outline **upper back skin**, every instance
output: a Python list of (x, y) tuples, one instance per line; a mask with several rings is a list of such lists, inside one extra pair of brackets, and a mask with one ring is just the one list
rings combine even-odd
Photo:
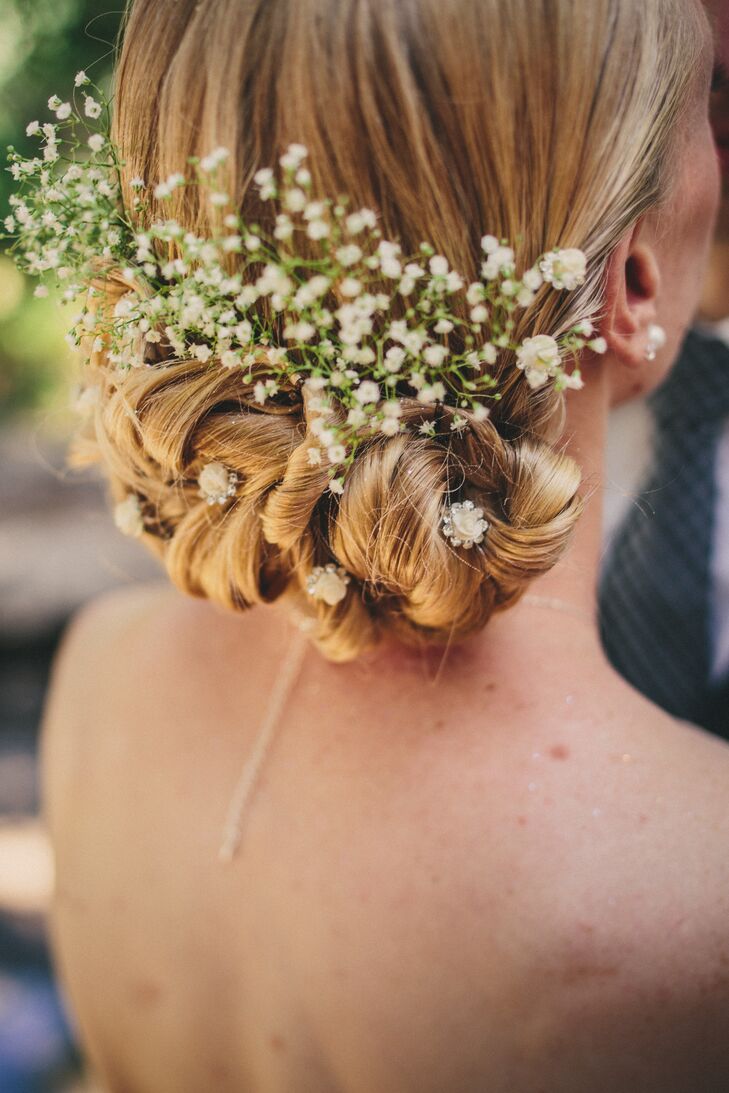
[[(673, 722), (605, 670), (579, 664), (579, 625), (573, 649), (550, 650), (543, 666), (504, 664), (495, 652), (493, 670), (475, 679), (464, 651), (433, 681), (433, 663), (403, 653), (387, 671), (375, 659), (334, 667), (310, 650), (245, 815), (241, 850), (227, 866), (217, 856), (228, 801), (263, 714), (291, 629), (281, 613), (259, 609), (237, 618), (167, 590), (145, 589), (115, 595), (88, 608), (72, 629), (56, 671), (43, 734), (43, 801), (58, 864), (52, 932), (58, 970), (92, 1062), (112, 1093), (604, 1093), (718, 1091), (729, 1087), (729, 747), (696, 729)], [(578, 657), (574, 681), (563, 666)]]

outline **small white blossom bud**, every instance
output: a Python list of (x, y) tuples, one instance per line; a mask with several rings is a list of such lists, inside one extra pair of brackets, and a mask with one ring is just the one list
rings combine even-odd
[(434, 368), (440, 368), (449, 353), (448, 347), (440, 345), (430, 345), (425, 348), (422, 355), (427, 364)]
[(91, 96), (86, 95), (84, 102), (84, 109), (85, 115), (93, 119), (97, 119), (100, 115), (102, 111), (102, 107), (100, 103)]
[(572, 291), (584, 282), (586, 275), (586, 256), (580, 249), (570, 248), (572, 249), (555, 250), (545, 255), (540, 264), (540, 269), (545, 280), (558, 290)]
[(380, 398), (380, 389), (378, 383), (364, 379), (359, 385), (354, 392), (355, 399), (362, 405), (371, 404), (378, 402)]
[(350, 244), (339, 247), (335, 253), (337, 259), (342, 266), (347, 267), (356, 264), (362, 257), (363, 252), (360, 247), (355, 244)]
[(343, 280), (340, 285), (340, 291), (344, 297), (357, 297), (361, 292), (363, 287), (361, 282), (358, 279), (349, 277)]
[(440, 255), (436, 255), (430, 258), (429, 265), (432, 276), (446, 276), (449, 271), (449, 264), (446, 258)]
[(537, 268), (533, 268), (527, 271), (526, 271), (522, 279), (525, 286), (532, 291), (535, 292), (540, 288), (543, 283), (543, 278), (540, 272)]
[(284, 206), (293, 212), (301, 212), (306, 206), (308, 200), (304, 191), (298, 188), (293, 188), (284, 192)]
[(328, 237), (330, 233), (330, 229), (328, 224), (321, 220), (314, 220), (309, 223), (307, 229), (307, 236), (313, 240), (317, 240)]
[(331, 446), (327, 450), (327, 455), (330, 461), (335, 464), (343, 462), (346, 458), (346, 448), (341, 444), (336, 444)]
[(117, 504), (114, 509), (114, 521), (117, 527), (123, 534), (137, 538), (143, 533), (144, 529), (143, 517), (139, 500), (135, 494), (129, 494), (125, 499)]
[(212, 355), (212, 350), (208, 345), (202, 344), (192, 344), (190, 348), (195, 358), (202, 363), (206, 363)]
[(437, 381), (435, 384), (422, 386), (418, 393), (417, 398), (419, 402), (426, 404), (432, 404), (444, 400), (446, 396), (446, 389), (443, 383)]
[(238, 476), (218, 460), (204, 465), (198, 477), (199, 495), (210, 505), (217, 504), (221, 505), (235, 495), (238, 480)]
[(392, 373), (396, 373), (400, 371), (406, 358), (405, 350), (399, 347), (392, 347), (385, 352), (384, 365), (387, 370)]

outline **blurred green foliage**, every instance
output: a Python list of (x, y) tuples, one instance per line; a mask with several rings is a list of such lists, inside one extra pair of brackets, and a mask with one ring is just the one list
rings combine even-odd
[[(25, 136), (25, 127), (30, 120), (51, 120), (46, 104), (51, 93), (68, 98), (76, 71), (84, 68), (99, 85), (108, 89), (113, 62), (115, 45), (125, 0), (0, 0), (0, 219), (6, 215), (13, 181), (7, 169), (5, 149), (10, 143), (25, 155), (35, 154), (38, 144)], [(64, 340), (67, 314), (53, 298), (37, 299), (32, 296), (33, 283), (18, 274), (9, 258), (0, 255), (0, 422), (33, 409), (53, 406), (63, 396), (71, 354)]]

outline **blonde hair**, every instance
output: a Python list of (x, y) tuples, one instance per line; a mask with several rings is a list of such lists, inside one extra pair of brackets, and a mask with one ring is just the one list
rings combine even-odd
[[(681, 112), (693, 86), (702, 41), (700, 5), (685, 0), (309, 0), (132, 0), (116, 73), (114, 137), (126, 162), (121, 177), (127, 198), (131, 178), (160, 179), (221, 144), (230, 150), (230, 190), (246, 221), (267, 224), (268, 213), (251, 183), (257, 168), (274, 163), (289, 141), (307, 145), (315, 195), (349, 194), (354, 206), (376, 207), (384, 236), (401, 242), (407, 254), (427, 239), (470, 281), (479, 276), (479, 239), (485, 231), (514, 240), (520, 268), (554, 245), (580, 247), (588, 254), (590, 276), (581, 290), (566, 297), (540, 296), (524, 317), (516, 337), (536, 331), (557, 336), (599, 306), (606, 260), (624, 232), (663, 198), (670, 182), (671, 149)], [(346, 598), (336, 606), (310, 605), (319, 616), (313, 639), (331, 659), (350, 660), (390, 630), (405, 640), (447, 641), (481, 629), (493, 612), (516, 602), (531, 579), (547, 571), (564, 552), (581, 509), (579, 468), (555, 446), (562, 422), (562, 397), (549, 388), (531, 391), (511, 360), (500, 364), (501, 399), (487, 422), (475, 422), (444, 440), (410, 432), (376, 438), (361, 447), (340, 500), (328, 494), (326, 469), (308, 465), (309, 418), (300, 394), (258, 406), (242, 374), (193, 361), (160, 361), (149, 369), (111, 370), (98, 352), (89, 370), (104, 390), (91, 435), (80, 438), (75, 460), (102, 459), (118, 500), (132, 490), (143, 501), (146, 535), (177, 587), (237, 609), (289, 595), (304, 603), (306, 578), (313, 566), (335, 560), (353, 575)], [(454, 491), (479, 501), (491, 525), (482, 548), (454, 551), (440, 531), (443, 504)], [(195, 481), (204, 463), (219, 461), (239, 475), (237, 498), (224, 510), (204, 503)], [(191, 189), (176, 194), (171, 212), (185, 228), (209, 235), (211, 213)], [(114, 298), (130, 288), (121, 275), (107, 278), (103, 289)], [(404, 400), (404, 423), (422, 423), (424, 407)]]

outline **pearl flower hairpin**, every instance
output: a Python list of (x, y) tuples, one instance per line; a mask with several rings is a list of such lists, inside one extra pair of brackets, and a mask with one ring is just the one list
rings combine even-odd
[(347, 593), (347, 586), (351, 579), (346, 570), (330, 563), (323, 567), (319, 566), (315, 567), (307, 579), (306, 586), (308, 594), (315, 599), (323, 602), (330, 606), (335, 606), (344, 599)]
[(442, 518), (444, 535), (454, 547), (462, 547), (469, 549), (482, 543), (490, 523), (484, 518), (484, 510), (476, 506), (472, 501), (468, 500), (463, 502), (457, 502), (448, 506)]
[(205, 499), (209, 505), (223, 505), (229, 499), (235, 495), (238, 482), (238, 477), (236, 473), (231, 471), (220, 462), (215, 461), (205, 465), (198, 477), (199, 495)]

